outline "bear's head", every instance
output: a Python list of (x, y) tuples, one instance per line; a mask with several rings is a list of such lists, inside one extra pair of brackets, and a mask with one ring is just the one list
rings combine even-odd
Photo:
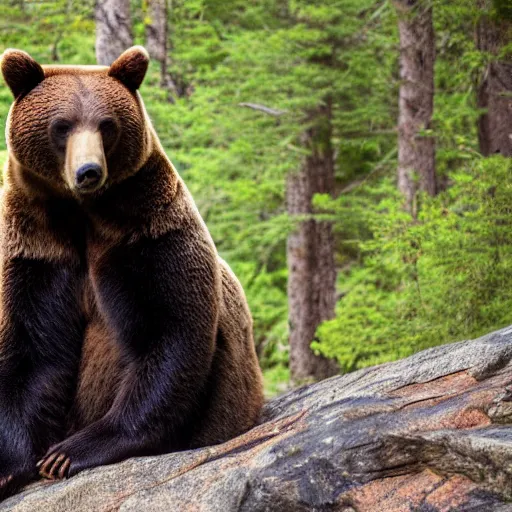
[(2, 74), (15, 99), (10, 111), (6, 131), (9, 156), (27, 179), (33, 179), (53, 190), (77, 196), (97, 194), (132, 175), (141, 167), (151, 151), (151, 128), (141, 99), (137, 91), (143, 80), (149, 63), (148, 53), (141, 47), (133, 47), (124, 52), (110, 67), (90, 66), (41, 66), (25, 52), (17, 50), (5, 50), (1, 63)]

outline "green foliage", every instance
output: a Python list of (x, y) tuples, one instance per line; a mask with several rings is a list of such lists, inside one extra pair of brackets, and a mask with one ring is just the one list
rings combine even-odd
[(402, 212), (400, 198), (394, 197), (394, 186), (389, 182), (387, 198), (379, 202), (373, 211), (366, 213), (373, 234), (369, 240), (360, 244), (365, 264), (356, 266), (340, 277), (340, 285), (343, 296), (339, 303), (336, 318), (323, 324), (318, 331), (319, 341), (313, 346), (326, 356), (337, 358), (344, 369), (349, 371), (379, 362), (390, 361), (434, 345), (481, 334), (509, 323), (512, 304), (512, 209), (511, 161), (496, 156), (491, 159), (475, 159), (452, 174), (453, 186), (433, 199), (424, 197), (421, 215), (415, 222)]
[(509, 0), (493, 0), (493, 6), (496, 11), (496, 14), (501, 17), (508, 19), (512, 19), (512, 2)]
[(314, 349), (329, 357), (336, 357), (345, 371), (400, 358), (421, 349), (449, 341), (475, 336), (510, 323), (510, 287), (508, 274), (510, 264), (509, 209), (511, 178), (509, 160), (498, 158), (484, 160), (479, 156), (476, 129), (479, 112), (476, 106), (476, 89), (488, 57), (477, 50), (471, 34), (482, 12), (474, 3), (458, 0), (450, 3), (440, 0), (434, 2), (435, 26), (437, 37), (436, 88), (433, 130), (437, 147), (437, 173), (448, 188), (434, 199), (422, 197), (419, 219), (411, 219), (402, 210), (401, 199), (395, 191), (394, 166), (383, 166), (381, 177), (370, 176), (363, 186), (333, 201), (323, 198), (323, 208), (332, 209), (337, 229), (353, 242), (351, 255), (339, 276), (340, 299), (335, 319), (325, 323), (318, 329), (318, 339), (313, 345)]
[(288, 368), (283, 365), (276, 365), (264, 370), (263, 374), (264, 378), (265, 388), (264, 386), (265, 396), (268, 398), (282, 393), (288, 389), (289, 385), (290, 374)]
[[(397, 19), (393, 3), (386, 0), (253, 0), (175, 0), (170, 18), (172, 76), (186, 94), (169, 102), (169, 93), (160, 88), (159, 65), (153, 62), (141, 92), (163, 145), (192, 192), (222, 256), (229, 262), (243, 284), (254, 316), (255, 338), (266, 380), (268, 395), (281, 390), (288, 379), (288, 351), (286, 239), (293, 227), (285, 212), (285, 175), (296, 171), (307, 152), (300, 139), (312, 122), (310, 113), (320, 106), (332, 105), (332, 145), (335, 157), (337, 200), (324, 195), (314, 198), (319, 217), (334, 222), (339, 295), (336, 318), (321, 325), (314, 349), (330, 357), (336, 357), (345, 371), (401, 357), (428, 346), (475, 335), (510, 323), (509, 268), (512, 262), (509, 222), (512, 178), (508, 161), (498, 158), (483, 161), (478, 154), (476, 88), (489, 57), (476, 50), (472, 36), (482, 11), (473, 0), (433, 0), (437, 46), (435, 111), (432, 132), (437, 144), (437, 171), (447, 189), (434, 199), (421, 198), (420, 218), (414, 220), (404, 213), (394, 180), (397, 153), (396, 130), (399, 79)], [(37, 2), (17, 0), (0, 3), (0, 49), (19, 46), (44, 63), (94, 64), (94, 22), (92, 1), (64, 0)], [(135, 42), (143, 44), (147, 4), (140, 0), (132, 0)], [(12, 97), (6, 87), (0, 87), (0, 122), (4, 124)], [(282, 113), (274, 117), (241, 105), (249, 103), (265, 105)], [(496, 2), (493, 10), (506, 9), (509, 2)], [(5, 157), (5, 143), (0, 140), (0, 164)]]

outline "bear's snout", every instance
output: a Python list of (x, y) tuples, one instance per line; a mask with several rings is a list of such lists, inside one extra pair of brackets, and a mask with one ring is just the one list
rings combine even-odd
[(103, 145), (101, 131), (92, 129), (78, 129), (68, 137), (66, 149), (65, 178), (68, 184), (69, 188), (79, 194), (89, 193), (99, 190), (105, 183), (108, 175), (107, 166)]
[(75, 181), (77, 189), (84, 190), (89, 190), (95, 188), (101, 180), (102, 176), (102, 170), (101, 166), (95, 163), (86, 163), (79, 168), (76, 173), (75, 177)]

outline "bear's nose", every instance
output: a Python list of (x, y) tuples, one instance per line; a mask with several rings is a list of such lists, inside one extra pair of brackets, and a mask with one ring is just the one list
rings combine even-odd
[(95, 163), (88, 163), (81, 166), (76, 172), (75, 179), (76, 185), (78, 189), (87, 189), (94, 188), (94, 186), (98, 184), (102, 176), (102, 170), (101, 166)]

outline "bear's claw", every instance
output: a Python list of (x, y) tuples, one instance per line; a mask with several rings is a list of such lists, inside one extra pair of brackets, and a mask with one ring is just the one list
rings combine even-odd
[(0, 478), (0, 489), (8, 484), (13, 479), (13, 475), (7, 475), (9, 476), (1, 477)]
[(49, 479), (62, 479), (67, 477), (69, 468), (71, 464), (71, 459), (65, 455), (67, 454), (56, 452), (51, 453), (36, 464), (39, 468), (39, 474), (43, 477)]

